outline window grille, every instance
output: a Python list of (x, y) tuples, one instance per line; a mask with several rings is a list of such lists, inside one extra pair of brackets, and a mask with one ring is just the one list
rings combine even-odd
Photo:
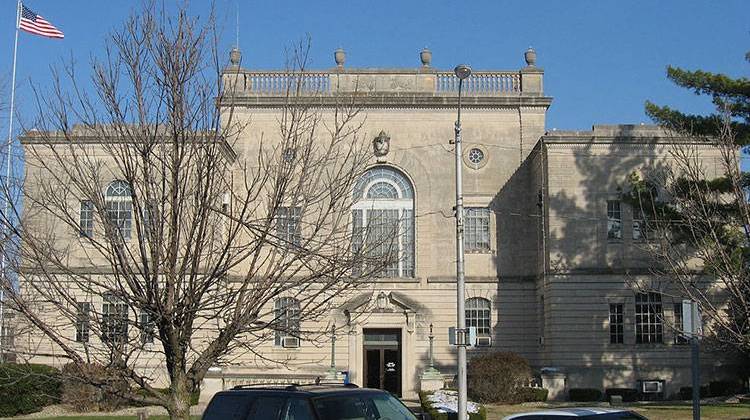
[(467, 299), (465, 303), (465, 311), (466, 327), (477, 327), (477, 336), (490, 336), (491, 332), (491, 305), (489, 300), (477, 297)]
[(123, 239), (128, 239), (131, 237), (132, 223), (132, 191), (127, 181), (117, 180), (110, 184), (106, 191), (105, 198), (108, 219), (120, 233)]
[(636, 328), (636, 344), (642, 344), (663, 343), (663, 330), (662, 303), (661, 294), (656, 292), (649, 292), (647, 293), (640, 293), (636, 294), (635, 306)]
[(102, 324), (101, 331), (102, 341), (112, 344), (123, 344), (127, 342), (128, 334), (128, 305), (110, 294), (104, 295), (104, 302), (102, 306)]
[(76, 336), (75, 341), (85, 343), (89, 341), (90, 335), (90, 323), (91, 303), (87, 302), (77, 302), (76, 305), (77, 309), (76, 316)]
[(84, 237), (93, 238), (94, 214), (94, 207), (92, 201), (85, 200), (80, 202), (79, 236)]
[(301, 243), (301, 228), (300, 224), (301, 214), (301, 207), (281, 207), (277, 208), (276, 223), (277, 236), (283, 247), (299, 246)]
[(490, 210), (487, 208), (466, 208), (464, 214), (464, 245), (466, 251), (490, 251)]
[(609, 304), (609, 316), (610, 338), (610, 344), (624, 344), (624, 327), (623, 304)]
[(622, 239), (622, 222), (620, 200), (607, 200), (607, 238), (610, 239), (617, 240)]
[(300, 305), (297, 299), (289, 297), (284, 297), (276, 300), (274, 313), (275, 317), (275, 337), (274, 344), (281, 347), (284, 337), (299, 337), (300, 329)]

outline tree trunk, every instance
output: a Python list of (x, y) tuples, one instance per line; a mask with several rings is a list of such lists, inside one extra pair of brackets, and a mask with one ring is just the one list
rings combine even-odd
[(190, 413), (191, 393), (187, 385), (186, 380), (182, 377), (173, 378), (171, 389), (170, 387), (171, 399), (169, 406), (167, 409), (171, 420), (190, 420)]

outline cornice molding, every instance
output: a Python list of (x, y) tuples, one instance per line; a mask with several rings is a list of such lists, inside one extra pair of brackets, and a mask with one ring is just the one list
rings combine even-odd
[[(458, 98), (454, 96), (441, 96), (412, 94), (406, 95), (379, 94), (375, 95), (349, 96), (325, 96), (289, 98), (281, 96), (239, 96), (217, 102), (220, 107), (269, 108), (281, 108), (287, 106), (305, 106), (328, 107), (333, 108), (351, 104), (365, 108), (394, 108), (399, 109), (406, 108), (455, 109), (458, 105)], [(517, 96), (502, 96), (468, 97), (462, 98), (462, 108), (469, 109), (480, 108), (548, 108), (552, 102), (552, 97), (515, 95)]]

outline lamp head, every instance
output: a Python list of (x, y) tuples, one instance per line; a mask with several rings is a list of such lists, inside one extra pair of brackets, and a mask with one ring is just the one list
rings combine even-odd
[(455, 75), (461, 80), (463, 80), (467, 78), (471, 75), (471, 68), (467, 65), (463, 64), (459, 64), (461, 65), (456, 66), (454, 70)]

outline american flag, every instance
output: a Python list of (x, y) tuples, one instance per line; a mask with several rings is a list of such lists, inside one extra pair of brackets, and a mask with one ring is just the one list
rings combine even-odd
[(60, 39), (64, 38), (64, 34), (58, 29), (47, 21), (42, 17), (24, 5), (22, 5), (22, 13), (20, 19), (19, 28), (30, 33), (52, 38)]

